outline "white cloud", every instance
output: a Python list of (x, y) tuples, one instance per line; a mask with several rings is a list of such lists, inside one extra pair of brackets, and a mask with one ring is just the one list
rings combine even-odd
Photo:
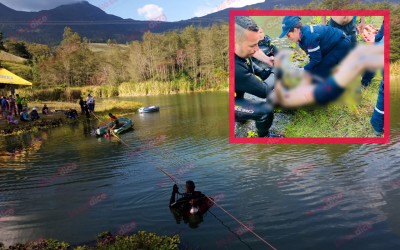
[(216, 7), (209, 7), (203, 6), (199, 6), (196, 10), (194, 14), (197, 17), (205, 16), (206, 15), (217, 11)]
[(218, 5), (217, 9), (220, 10), (230, 8), (239, 8), (254, 4), (259, 3), (265, 2), (265, 0), (227, 0), (222, 2)]
[(148, 4), (137, 10), (139, 15), (143, 16), (143, 15), (148, 19), (150, 19), (162, 15), (163, 8), (160, 7), (154, 4)]
[[(223, 9), (232, 8), (239, 8), (259, 3), (265, 2), (265, 0), (226, 0), (221, 2), (214, 7), (203, 6), (199, 6), (196, 10), (194, 14), (197, 17), (205, 16), (205, 15), (223, 10)], [(209, 5), (208, 1), (207, 4)]]

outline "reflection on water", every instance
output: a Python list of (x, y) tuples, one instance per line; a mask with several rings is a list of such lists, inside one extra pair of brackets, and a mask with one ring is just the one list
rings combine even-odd
[[(400, 245), (398, 222), (400, 218), (399, 199), (400, 187), (392, 184), (400, 179), (399, 139), (400, 119), (396, 114), (399, 104), (399, 82), (391, 81), (391, 142), (385, 148), (375, 144), (282, 144), (266, 147), (247, 158), (247, 154), (260, 146), (248, 144), (228, 144), (228, 125), (216, 130), (217, 124), (228, 118), (228, 97), (227, 92), (202, 93), (189, 100), (186, 95), (121, 98), (117, 99), (142, 102), (146, 105), (160, 105), (160, 112), (140, 115), (128, 115), (134, 122), (134, 129), (119, 136), (132, 148), (139, 149), (149, 137), (162, 133), (167, 134), (167, 139), (155, 147), (144, 150), (137, 157), (128, 155), (132, 150), (116, 140), (91, 135), (91, 131), (98, 125), (96, 121), (83, 122), (39, 132), (0, 138), (0, 189), (0, 210), (15, 208), (15, 214), (0, 221), (0, 240), (7, 245), (29, 241), (40, 237), (53, 238), (73, 244), (86, 243), (102, 232), (109, 230), (114, 234), (120, 226), (134, 221), (137, 226), (134, 232), (144, 230), (163, 235), (180, 233), (182, 242), (194, 249), (270, 249), (267, 245), (249, 232), (242, 234), (239, 238), (234, 235), (240, 225), (215, 205), (205, 214), (196, 228), (192, 228), (182, 220), (178, 225), (168, 206), (172, 190), (172, 181), (164, 183), (166, 177), (154, 164), (175, 175), (182, 181), (193, 180), (198, 190), (210, 196), (223, 192), (226, 196), (218, 204), (243, 223), (253, 222), (254, 232), (278, 249), (336, 249), (337, 243), (344, 249), (399, 249)], [(45, 131), (50, 138), (37, 148), (32, 149), (14, 158), (7, 156), (6, 148), (12, 149), (28, 145), (29, 140)], [(77, 162), (77, 169), (40, 187), (39, 181), (57, 174), (59, 168), (73, 162)], [(91, 197), (102, 192), (107, 193), (107, 199), (94, 206), (83, 207)], [(192, 161), (196, 162), (196, 168), (178, 177), (177, 168)], [(357, 228), (366, 223), (371, 223), (372, 228), (360, 235), (356, 235)], [(313, 170), (299, 173), (299, 167), (312, 162)], [(78, 213), (71, 218), (69, 214), (76, 209)]]

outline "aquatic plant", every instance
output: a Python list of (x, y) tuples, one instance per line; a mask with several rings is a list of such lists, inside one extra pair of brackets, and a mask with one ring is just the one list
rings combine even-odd
[[(140, 250), (160, 249), (169, 250), (179, 250), (178, 245), (180, 242), (179, 235), (174, 235), (173, 237), (163, 236), (158, 236), (154, 233), (148, 233), (144, 231), (140, 231), (136, 234), (131, 235), (113, 236), (109, 230), (100, 234), (96, 237), (97, 241), (97, 246), (89, 247), (85, 245), (81, 246), (77, 246), (72, 249), (77, 250), (117, 250), (121, 249)], [(60, 242), (51, 238), (41, 240), (40, 244), (37, 242), (28, 242), (24, 244), (18, 243), (13, 245), (8, 248), (5, 248), (3, 243), (0, 242), (0, 250), (40, 250), (62, 250), (71, 249), (69, 244), (65, 242)]]
[[(7, 250), (58, 250), (65, 250), (69, 248), (70, 246), (68, 243), (64, 242), (60, 242), (57, 240), (52, 239), (48, 238), (50, 239), (45, 239), (41, 241), (41, 243), (31, 241), (24, 244), (19, 243), (9, 246), (9, 248), (5, 248)], [(0, 242), (0, 250), (4, 249), (4, 245)]]

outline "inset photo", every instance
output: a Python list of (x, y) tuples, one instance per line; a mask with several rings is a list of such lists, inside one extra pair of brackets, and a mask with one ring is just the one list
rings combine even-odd
[[(385, 28), (384, 21), (387, 11), (374, 11), (374, 15), (369, 11), (341, 11), (340, 13), (348, 12), (349, 16), (335, 16), (336, 11), (312, 11), (312, 15), (307, 15), (309, 11), (230, 11), (230, 63), (235, 66), (230, 73), (230, 110), (232, 130), (230, 134), (231, 142), (299, 142), (303, 143), (380, 142), (384, 142), (384, 131), (389, 131), (389, 73), (385, 74), (384, 66), (389, 67), (389, 35), (385, 36)], [(328, 16), (313, 16), (319, 12)], [(247, 138), (266, 138), (256, 140)]]

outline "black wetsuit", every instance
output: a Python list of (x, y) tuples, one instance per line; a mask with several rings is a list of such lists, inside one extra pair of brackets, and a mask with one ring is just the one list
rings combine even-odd
[(182, 198), (177, 199), (179, 200), (175, 200), (175, 194), (177, 194), (173, 192), (170, 199), (170, 207), (179, 209), (181, 212), (190, 211), (192, 205), (190, 202), (190, 200), (194, 199), (194, 205), (197, 206), (201, 203), (202, 203), (206, 196), (199, 191), (195, 191), (191, 193), (185, 193), (181, 194)]
[[(276, 46), (272, 43), (272, 38), (267, 35), (265, 35), (264, 39), (263, 39), (258, 42), (258, 46), (261, 52), (262, 51), (268, 57), (276, 55), (278, 52), (278, 50)], [(262, 68), (267, 68), (271, 67), (267, 64), (253, 57), (252, 59), (254, 63), (261, 67)]]
[(271, 126), (274, 118), (273, 107), (265, 101), (253, 101), (244, 99), (244, 95), (246, 92), (260, 98), (266, 98), (271, 92), (274, 89), (275, 79), (274, 73), (270, 73), (268, 70), (262, 69), (253, 63), (251, 59), (245, 59), (241, 58), (235, 54), (235, 121), (242, 121), (251, 119), (255, 120), (258, 134), (259, 137), (263, 137), (269, 135), (269, 129)]
[[(203, 220), (203, 216), (213, 204), (213, 202), (208, 200), (206, 196), (199, 191), (195, 191), (192, 193), (187, 193), (179, 194), (184, 197), (175, 200), (176, 193), (173, 192), (170, 200), (170, 209), (175, 219), (177, 224), (181, 224), (182, 219), (187, 225), (188, 223), (190, 228), (198, 228), (198, 226)], [(191, 214), (190, 211), (193, 206), (199, 210), (196, 214)], [(192, 201), (193, 203), (189, 202)]]
[(83, 115), (85, 113), (83, 105), (84, 105), (84, 101), (81, 99), (79, 102), (80, 107), (81, 105), (81, 111)]
[(86, 103), (85, 101), (82, 107), (84, 112), (85, 115), (86, 113), (86, 117), (89, 118), (90, 118), (90, 116), (88, 106)]

